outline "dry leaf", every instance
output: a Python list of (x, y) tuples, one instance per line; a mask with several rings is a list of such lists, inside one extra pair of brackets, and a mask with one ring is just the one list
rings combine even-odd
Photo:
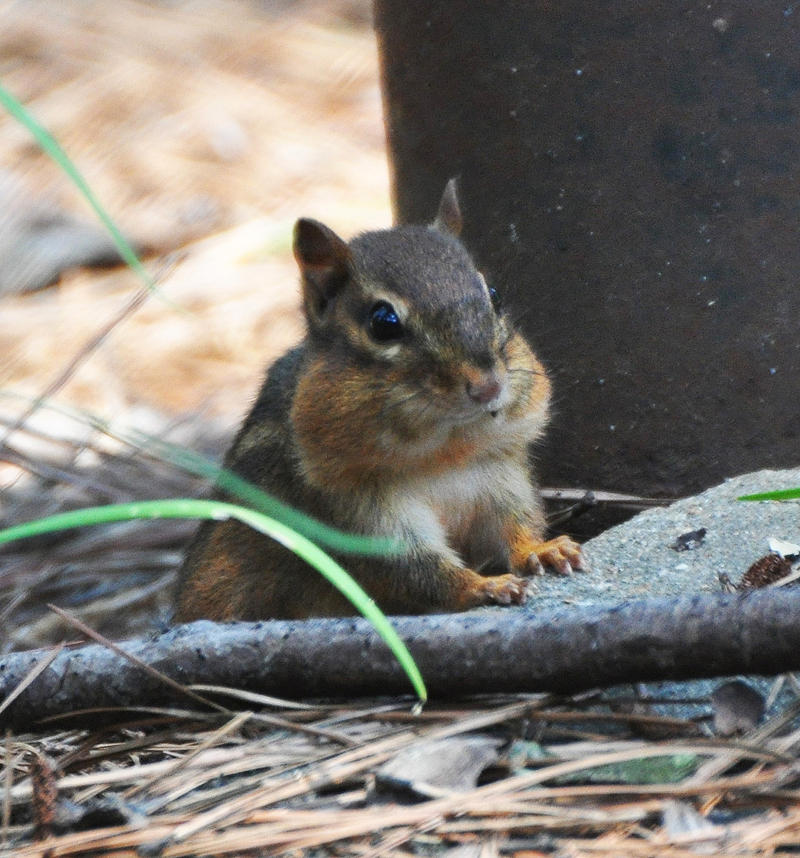
[(786, 558), (795, 558), (800, 556), (800, 545), (774, 537), (770, 537), (768, 541), (768, 546), (770, 552)]
[(745, 682), (738, 680), (734, 680), (718, 687), (711, 695), (714, 713), (714, 729), (718, 735), (725, 736), (746, 732), (757, 726), (764, 713), (764, 700), (762, 695)]
[(681, 534), (677, 538), (670, 546), (674, 550), (679, 552), (684, 551), (694, 550), (700, 547), (703, 543), (707, 532), (706, 528), (699, 528), (699, 529)]
[(444, 739), (420, 743), (402, 751), (378, 770), (376, 774), (376, 787), (394, 791), (398, 790), (424, 797), (434, 797), (448, 794), (453, 791), (465, 791), (475, 787), (481, 772), (498, 759), (498, 747), (502, 744), (501, 740), (483, 736), (469, 736)]
[(691, 851), (700, 854), (719, 854), (719, 841), (725, 831), (711, 823), (694, 809), (688, 802), (669, 800), (665, 802), (663, 813), (663, 823), (667, 833), (673, 843), (677, 843), (688, 846)]

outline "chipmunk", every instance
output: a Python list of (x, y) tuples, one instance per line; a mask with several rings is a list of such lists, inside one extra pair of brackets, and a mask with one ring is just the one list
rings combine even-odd
[[(579, 546), (566, 536), (544, 542), (544, 515), (528, 462), (528, 446), (541, 435), (547, 422), (550, 385), (545, 369), (501, 309), (496, 294), (476, 268), (459, 238), (462, 219), (454, 180), (449, 181), (431, 226), (411, 225), (364, 233), (347, 243), (321, 222), (301, 218), (294, 229), (294, 254), (300, 269), (307, 336), (272, 365), (257, 399), (227, 455), (224, 466), (291, 505), (344, 531), (400, 539), (403, 554), (384, 558), (347, 556), (341, 562), (386, 613), (406, 614), (459, 611), (487, 604), (520, 604), (526, 600), (527, 577), (549, 567), (564, 573), (583, 566)], [(317, 572), (279, 544), (236, 521), (204, 522), (191, 545), (179, 576), (176, 618), (180, 621), (344, 616), (354, 613), (351, 604)], [(480, 573), (500, 567), (510, 571), (493, 576)]]

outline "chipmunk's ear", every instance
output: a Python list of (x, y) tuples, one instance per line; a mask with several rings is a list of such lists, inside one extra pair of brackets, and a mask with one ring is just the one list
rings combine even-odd
[(347, 243), (321, 222), (310, 219), (300, 219), (295, 223), (293, 251), (302, 275), (302, 283), (305, 306), (311, 320), (315, 321), (321, 318), (328, 304), (336, 295), (345, 283), (349, 275), (350, 252)]
[(437, 229), (443, 232), (447, 232), (455, 236), (459, 236), (462, 228), (462, 217), (457, 195), (457, 182), (455, 178), (451, 178), (445, 187), (433, 225)]

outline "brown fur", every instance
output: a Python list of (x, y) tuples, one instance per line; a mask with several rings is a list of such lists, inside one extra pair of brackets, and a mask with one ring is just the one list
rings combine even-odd
[[(525, 577), (547, 564), (563, 572), (580, 565), (580, 549), (566, 537), (543, 543), (544, 519), (528, 465), (528, 446), (541, 435), (547, 420), (550, 385), (545, 371), (524, 340), (492, 306), (489, 290), (451, 231), (461, 222), (453, 186), (448, 186), (434, 227), (405, 227), (362, 235), (349, 244), (315, 221), (298, 221), (294, 249), (302, 273), (308, 335), (302, 344), (275, 363), (226, 460), (226, 466), (286, 502), (346, 531), (394, 537), (405, 543), (403, 555), (390, 558), (341, 557), (343, 564), (386, 612), (407, 613), (462, 610), (484, 604), (518, 604), (526, 599)], [(248, 619), (350, 614), (352, 606), (321, 576), (281, 546), (236, 522), (204, 523), (188, 553), (179, 580), (177, 618)], [(389, 304), (399, 327), (375, 328), (375, 307)], [(511, 570), (495, 576), (481, 575), (476, 569)]]

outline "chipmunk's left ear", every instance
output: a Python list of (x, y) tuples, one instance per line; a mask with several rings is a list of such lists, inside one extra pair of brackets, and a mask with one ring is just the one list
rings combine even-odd
[(321, 222), (309, 219), (300, 219), (295, 223), (293, 248), (295, 258), (301, 271), (304, 302), (310, 321), (321, 321), (328, 305), (336, 296), (345, 284), (349, 276), (350, 251), (347, 243)]
[(457, 195), (457, 182), (455, 178), (451, 178), (445, 188), (440, 202), (437, 214), (432, 226), (440, 231), (449, 233), (455, 236), (459, 236), (462, 228), (462, 217)]

